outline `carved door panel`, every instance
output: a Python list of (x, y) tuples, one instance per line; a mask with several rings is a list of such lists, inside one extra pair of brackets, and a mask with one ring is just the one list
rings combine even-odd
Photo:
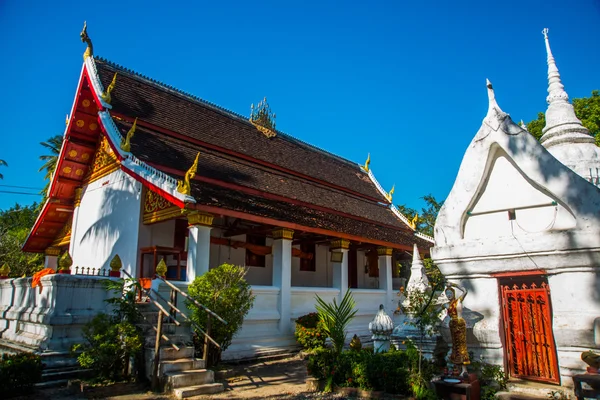
[(512, 377), (554, 383), (560, 383), (556, 350), (552, 329), (552, 315), (549, 286), (543, 277), (530, 277), (517, 280), (515, 278), (500, 281), (500, 286), (505, 337), (505, 350), (508, 362), (508, 372)]

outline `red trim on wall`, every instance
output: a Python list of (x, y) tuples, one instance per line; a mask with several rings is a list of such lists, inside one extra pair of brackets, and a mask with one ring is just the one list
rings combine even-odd
[[(155, 131), (160, 132), (188, 143), (193, 143), (222, 153), (273, 169), (326, 186), (375, 202), (385, 202), (385, 199), (375, 198), (326, 181), (321, 180), (281, 166), (240, 153), (215, 145), (175, 132), (138, 119), (137, 125), (145, 127)], [(123, 121), (133, 122), (133, 118), (110, 110), (111, 116), (120, 117)]]
[(546, 271), (544, 270), (532, 270), (528, 271), (514, 271), (497, 273), (491, 274), (491, 276), (496, 278), (513, 277), (530, 276), (535, 275), (546, 275)]
[(187, 207), (214, 214), (245, 219), (251, 221), (285, 228), (328, 236), (334, 238), (341, 238), (362, 243), (369, 243), (385, 247), (408, 251), (412, 251), (412, 246), (405, 245), (367, 238), (328, 230), (320, 228), (309, 227), (293, 223), (285, 222), (266, 217), (262, 217), (238, 211), (224, 209), (212, 206), (207, 206), (194, 204)]

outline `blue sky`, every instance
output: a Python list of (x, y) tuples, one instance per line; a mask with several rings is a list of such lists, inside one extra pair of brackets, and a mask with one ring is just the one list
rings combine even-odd
[(1, 136), (0, 157), (10, 164), (0, 169), (0, 210), (18, 203), (30, 203), (37, 197), (8, 194), (1, 191), (22, 190), (1, 185), (40, 187), (44, 184), (38, 157), (44, 151), (38, 143), (64, 130), (65, 115), (70, 111), (82, 63), (83, 46), (78, 35), (86, 19), (95, 54), (246, 116), (250, 105), (266, 96), (277, 115), (277, 129), (361, 164), (371, 152), (371, 166), (381, 185), (388, 189), (396, 183), (394, 202), (420, 208), (422, 195), (430, 193), (443, 200), (451, 188), (464, 153), (487, 111), (486, 77), (493, 81), (499, 105), (515, 119), (529, 121), (546, 108), (546, 57), (541, 29), (549, 27), (552, 48), (570, 98), (588, 96), (593, 89), (600, 89), (600, 57), (599, 44), (600, 0), (555, 1), (404, 1), (334, 2), (136, 1), (68, 2), (1, 0), (0, 5), (0, 71), (2, 92), (0, 96)]

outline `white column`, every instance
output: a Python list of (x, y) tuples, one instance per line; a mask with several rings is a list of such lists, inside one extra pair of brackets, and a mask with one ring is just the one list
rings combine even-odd
[(212, 222), (214, 217), (210, 214), (194, 212), (188, 215), (189, 228), (188, 239), (186, 282), (193, 282), (195, 278), (209, 271), (210, 249), (210, 234)]
[(287, 335), (292, 333), (291, 324), (291, 276), (292, 254), (292, 242), (294, 231), (290, 229), (280, 228), (273, 231), (272, 257), (273, 261), (272, 281), (272, 285), (280, 289), (278, 306), (280, 315), (279, 329), (281, 334)]
[(49, 247), (45, 249), (45, 253), (44, 268), (50, 268), (56, 271), (58, 266), (58, 255), (59, 257), (61, 251), (60, 248), (54, 247)]
[(333, 268), (333, 287), (340, 289), (339, 298), (339, 302), (344, 297), (348, 289), (348, 251), (350, 242), (344, 239), (340, 239), (331, 242), (330, 244), (332, 268)]
[(72, 221), (71, 232), (71, 239), (69, 245), (69, 253), (74, 260), (75, 255), (77, 236), (76, 234), (78, 218), (82, 195), (82, 188), (76, 188), (75, 191), (74, 208)]
[(379, 289), (382, 289), (386, 291), (386, 301), (385, 308), (386, 310), (395, 309), (395, 306), (391, 305), (394, 300), (392, 273), (392, 256), (393, 250), (390, 248), (381, 247), (377, 249), (378, 253), (379, 281)]

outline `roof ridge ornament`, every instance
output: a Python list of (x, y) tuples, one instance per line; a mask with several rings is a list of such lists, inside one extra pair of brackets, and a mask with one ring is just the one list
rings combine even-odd
[(92, 42), (87, 33), (87, 24), (85, 20), (84, 22), (84, 26), (80, 34), (81, 40), (81, 41), (86, 43), (87, 47), (83, 55), (84, 62), (88, 57), (93, 56), (93, 46)]
[(114, 75), (111, 82), (105, 91), (101, 95), (102, 101), (103, 99), (106, 103), (111, 104), (111, 93), (114, 88), (116, 83), (117, 73), (116, 71)]
[(185, 195), (191, 195), (191, 185), (190, 181), (195, 177), (197, 170), (200, 153), (199, 151), (196, 156), (195, 160), (191, 167), (186, 172), (183, 180), (177, 180), (177, 191)]
[(414, 230), (416, 230), (417, 222), (418, 222), (419, 214), (417, 213), (416, 212), (414, 216), (409, 222), (409, 226)]
[(250, 122), (260, 131), (267, 137), (270, 138), (277, 136), (275, 129), (276, 123), (275, 124), (276, 114), (272, 112), (265, 96), (264, 99), (257, 104), (256, 110), (253, 103), (251, 105), (251, 109)]
[(394, 184), (389, 192), (388, 192), (385, 197), (391, 204), (392, 200), (393, 194), (395, 190), (395, 184)]
[(363, 168), (366, 172), (369, 172), (369, 165), (371, 161), (370, 153), (368, 153), (368, 156), (364, 165)]
[(486, 84), (488, 96), (488, 102), (489, 102), (487, 114), (483, 121), (494, 130), (498, 130), (500, 126), (503, 122), (509, 115), (502, 110), (498, 104), (495, 97), (495, 93), (492, 84), (489, 79), (486, 79)]
[(137, 120), (138, 118), (136, 117), (131, 127), (127, 133), (125, 138), (122, 139), (121, 142), (120, 146), (121, 150), (125, 151), (126, 152), (130, 152), (131, 150), (131, 144), (130, 142), (132, 137), (134, 136), (137, 125)]

